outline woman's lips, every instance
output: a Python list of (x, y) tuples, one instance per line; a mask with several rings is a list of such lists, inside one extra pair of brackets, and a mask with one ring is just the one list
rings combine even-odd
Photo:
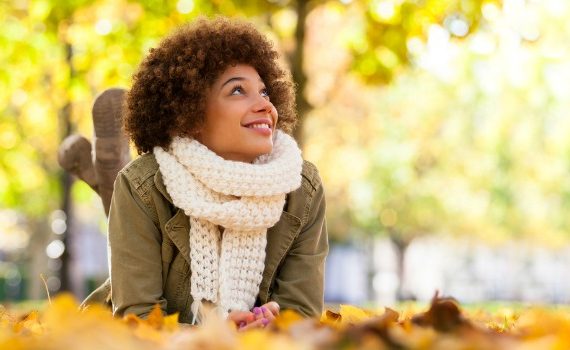
[(272, 134), (272, 124), (270, 120), (265, 118), (263, 119), (258, 119), (250, 122), (242, 126), (249, 129), (252, 131), (265, 136), (268, 136)]

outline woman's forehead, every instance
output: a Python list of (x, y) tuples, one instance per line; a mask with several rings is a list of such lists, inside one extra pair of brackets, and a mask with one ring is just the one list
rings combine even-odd
[(238, 64), (227, 67), (217, 80), (218, 83), (223, 84), (229, 79), (238, 77), (242, 80), (250, 80), (263, 82), (258, 72), (253, 66), (245, 64)]

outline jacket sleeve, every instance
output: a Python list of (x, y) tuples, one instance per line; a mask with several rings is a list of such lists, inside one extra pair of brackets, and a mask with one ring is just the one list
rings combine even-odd
[(119, 173), (116, 180), (109, 214), (108, 243), (111, 287), (111, 295), (113, 315), (122, 317), (126, 314), (134, 314), (142, 318), (146, 318), (153, 308), (155, 304), (159, 304), (164, 314), (166, 314), (166, 300), (163, 296), (162, 284), (161, 233), (151, 218), (146, 207), (141, 198), (133, 188), (124, 174)]
[(291, 248), (288, 252), (276, 277), (273, 292), (269, 299), (277, 302), (282, 309), (292, 309), (307, 317), (320, 317), (323, 311), (324, 297), (324, 276), (325, 260), (329, 250), (328, 239), (325, 217), (325, 202), (324, 191), (320, 179), (316, 173), (316, 187), (310, 204), (307, 218), (299, 234), (292, 244)]

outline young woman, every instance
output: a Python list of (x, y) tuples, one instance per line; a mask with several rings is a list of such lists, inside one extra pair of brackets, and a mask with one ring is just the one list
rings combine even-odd
[(199, 20), (180, 29), (151, 50), (135, 75), (132, 88), (128, 94), (124, 127), (140, 156), (120, 171), (116, 180), (109, 215), (109, 242), (110, 282), (87, 298), (86, 304), (109, 292), (114, 314), (120, 316), (129, 312), (145, 318), (156, 303), (168, 314), (178, 312), (180, 322), (196, 324), (207, 304), (244, 329), (267, 326), (282, 309), (292, 309), (308, 317), (319, 317), (323, 308), (323, 288), (324, 264), (328, 249), (323, 188), (316, 167), (301, 158), (301, 153), (290, 133), (296, 121), (293, 84), (288, 73), (277, 63), (278, 55), (269, 40), (250, 24), (222, 18)]

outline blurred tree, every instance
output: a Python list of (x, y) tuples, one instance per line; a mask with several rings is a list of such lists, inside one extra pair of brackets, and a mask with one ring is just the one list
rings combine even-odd
[[(0, 196), (3, 207), (14, 208), (28, 215), (28, 226), (34, 233), (34, 242), (45, 242), (50, 231), (49, 226), (56, 235), (46, 249), (47, 254), (57, 263), (47, 265), (60, 270), (60, 278), (47, 279), (53, 290), (69, 289), (68, 276), (68, 250), (71, 236), (67, 230), (72, 226), (73, 218), (70, 202), (71, 179), (55, 162), (56, 150), (62, 139), (75, 129), (89, 130), (89, 110), (95, 93), (107, 86), (126, 82), (136, 61), (140, 60), (141, 40), (122, 47), (118, 45), (125, 35), (114, 38), (114, 45), (107, 46), (105, 38), (114, 26), (106, 16), (117, 15), (115, 4), (94, 4), (90, 1), (77, 1), (62, 3), (51, 1), (35, 1), (31, 2), (14, 2), (13, 6), (3, 3), (4, 11), (0, 11), (7, 29), (0, 34), (0, 42), (6, 49), (0, 54), (3, 67), (0, 83), (2, 87), (1, 99), (0, 130)], [(130, 19), (140, 14), (141, 5), (131, 5), (124, 3), (118, 10), (129, 10), (124, 22), (128, 24)], [(58, 208), (66, 215), (47, 215)], [(109, 54), (121, 63), (105, 61)], [(42, 259), (34, 252), (30, 253), (29, 258)], [(63, 221), (63, 225), (54, 225), (54, 219)], [(43, 270), (46, 266), (45, 261), (39, 264)], [(37, 271), (31, 277), (37, 281)], [(142, 40), (149, 36), (144, 33)]]
[[(36, 241), (46, 240), (49, 232), (48, 214), (60, 207), (67, 216), (66, 230), (73, 220), (69, 199), (72, 180), (56, 166), (56, 151), (61, 140), (71, 132), (91, 133), (90, 108), (95, 95), (110, 86), (128, 86), (132, 72), (148, 49), (173, 28), (201, 14), (210, 15), (218, 13), (230, 16), (249, 17), (267, 31), (273, 33), (287, 57), (297, 84), (300, 121), (296, 136), (302, 144), (303, 122), (316, 103), (307, 98), (312, 77), (307, 67), (307, 24), (325, 8), (333, 8), (342, 15), (360, 14), (361, 24), (346, 29), (345, 44), (349, 46), (351, 70), (366, 82), (385, 84), (412, 62), (410, 53), (422, 45), (429, 33), (431, 24), (442, 24), (460, 38), (475, 30), (480, 20), (482, 2), (477, 0), (438, 1), (432, 0), (421, 3), (412, 0), (328, 1), (198, 1), (184, 0), (164, 2), (152, 0), (142, 0), (137, 2), (73, 0), (62, 3), (54, 0), (2, 2), (0, 15), (4, 28), (0, 36), (0, 63), (4, 69), (0, 73), (0, 198), (3, 207), (19, 209), (31, 219), (30, 227), (34, 227)], [(313, 28), (313, 35), (320, 37), (322, 41), (335, 40), (326, 32)], [(60, 230), (58, 238), (68, 247), (71, 236)], [(67, 271), (67, 249), (57, 257), (63, 259), (62, 271)], [(67, 279), (62, 277), (62, 288), (68, 289)], [(80, 191), (89, 191), (85, 185)], [(325, 101), (332, 97), (325, 94)]]
[[(390, 237), (403, 258), (409, 241), (420, 235), (439, 233), (472, 236), (496, 243), (513, 238), (531, 239), (538, 244), (558, 245), (569, 240), (570, 226), (566, 213), (568, 206), (569, 142), (570, 122), (564, 117), (570, 106), (570, 89), (565, 82), (570, 76), (569, 52), (566, 45), (570, 30), (565, 20), (570, 11), (570, 3), (553, 1), (546, 3), (510, 2), (502, 8), (494, 4), (484, 5), (485, 20), (480, 30), (464, 40), (454, 39), (444, 27), (432, 27), (426, 44), (415, 56), (416, 66), (396, 76), (388, 89), (367, 86), (350, 75), (334, 84), (334, 98), (319, 106), (308, 121), (309, 136), (306, 148), (309, 158), (315, 159), (324, 175), (330, 201), (328, 214), (331, 234), (340, 238), (355, 232), (379, 232)], [(333, 30), (345, 21), (324, 29)]]

